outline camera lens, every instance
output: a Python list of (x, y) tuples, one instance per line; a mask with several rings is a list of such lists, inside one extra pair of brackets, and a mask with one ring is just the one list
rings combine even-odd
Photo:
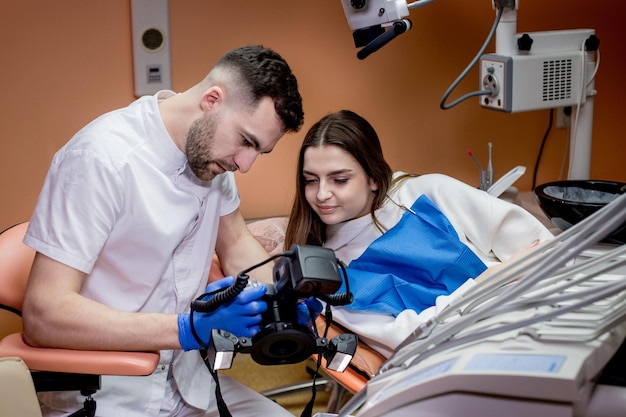
[(281, 322), (282, 323), (273, 323), (263, 328), (253, 339), (252, 349), (250, 353), (254, 361), (262, 365), (266, 365), (289, 364), (301, 362), (314, 353), (317, 347), (317, 338), (310, 330), (302, 326), (297, 326), (294, 328), (293, 324)]
[(298, 350), (298, 344), (295, 340), (287, 339), (282, 339), (284, 340), (279, 340), (273, 343), (269, 346), (268, 350), (270, 354), (276, 357), (282, 357), (287, 356), (292, 354)]

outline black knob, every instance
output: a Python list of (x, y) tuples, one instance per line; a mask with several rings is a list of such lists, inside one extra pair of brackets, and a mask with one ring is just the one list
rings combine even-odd
[(590, 36), (585, 42), (585, 49), (588, 51), (597, 51), (599, 47), (600, 40), (599, 39), (596, 35), (590, 35)]
[(518, 49), (521, 51), (530, 51), (533, 43), (533, 39), (527, 34), (523, 34), (517, 41), (518, 45)]

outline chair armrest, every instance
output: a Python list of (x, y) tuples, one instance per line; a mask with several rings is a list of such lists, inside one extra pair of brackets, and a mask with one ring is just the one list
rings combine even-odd
[(160, 356), (158, 352), (95, 351), (32, 347), (24, 342), (21, 333), (13, 333), (0, 340), (0, 356), (16, 356), (21, 358), (31, 371), (41, 371), (71, 373), (102, 375), (144, 376), (151, 374), (157, 367)]
[[(359, 340), (357, 344), (357, 348), (350, 365), (358, 370), (368, 377), (368, 379), (374, 376), (380, 367), (386, 360), (384, 356), (370, 348), (367, 344)], [(336, 335), (350, 332), (349, 330), (344, 328), (335, 322), (332, 322), (328, 330), (327, 337), (329, 340), (336, 336)], [(325, 328), (326, 325), (324, 316), (320, 315), (316, 320), (316, 324), (319, 331)]]

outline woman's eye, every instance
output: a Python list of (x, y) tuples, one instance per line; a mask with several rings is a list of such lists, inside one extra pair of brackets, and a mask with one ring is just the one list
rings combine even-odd
[(304, 181), (305, 184), (311, 184), (317, 182), (317, 179), (313, 178), (305, 178)]
[(346, 178), (338, 178), (334, 180), (336, 184), (337, 183), (340, 184), (344, 184), (348, 182), (348, 179)]

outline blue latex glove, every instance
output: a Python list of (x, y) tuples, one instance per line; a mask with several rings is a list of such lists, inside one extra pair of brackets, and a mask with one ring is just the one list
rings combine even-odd
[(297, 323), (303, 325), (307, 327), (312, 327), (314, 320), (318, 317), (321, 312), (323, 308), (322, 304), (317, 298), (313, 297), (309, 297), (309, 298), (301, 302), (296, 305)]
[[(268, 287), (261, 285), (243, 291), (230, 303), (221, 306), (209, 313), (199, 312), (194, 312), (193, 319), (196, 332), (203, 342), (208, 346), (211, 333), (213, 329), (220, 329), (228, 331), (238, 337), (253, 337), (260, 329), (261, 315), (267, 308), (267, 303), (259, 300), (265, 293)], [(179, 340), (182, 348), (186, 351), (195, 350), (202, 348), (194, 336), (191, 329), (190, 314), (180, 313), (178, 317)], [(206, 289), (206, 293), (211, 293), (231, 285), (236, 281), (230, 276), (209, 284)], [(205, 300), (212, 298), (208, 295)]]

